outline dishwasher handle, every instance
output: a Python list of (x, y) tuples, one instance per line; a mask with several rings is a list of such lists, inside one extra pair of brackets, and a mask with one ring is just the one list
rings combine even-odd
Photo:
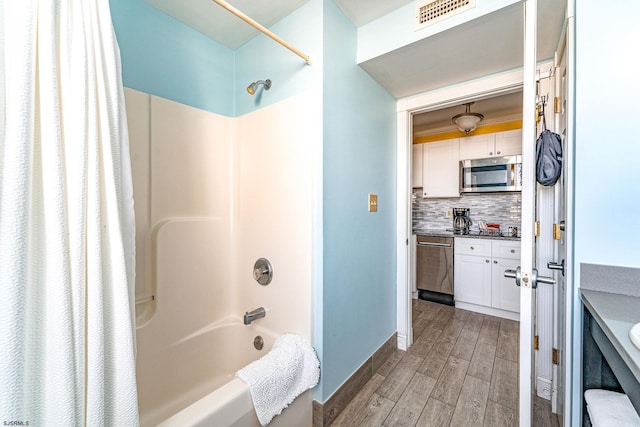
[(453, 246), (449, 243), (443, 243), (425, 242), (419, 242), (418, 241), (417, 246), (432, 247), (442, 247), (449, 248)]

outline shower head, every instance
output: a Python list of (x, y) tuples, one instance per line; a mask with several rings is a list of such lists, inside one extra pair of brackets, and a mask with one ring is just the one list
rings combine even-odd
[(247, 87), (247, 92), (252, 95), (254, 95), (258, 86), (261, 84), (265, 86), (265, 90), (269, 90), (271, 86), (271, 81), (272, 80), (268, 79), (265, 81), (260, 80), (252, 83)]

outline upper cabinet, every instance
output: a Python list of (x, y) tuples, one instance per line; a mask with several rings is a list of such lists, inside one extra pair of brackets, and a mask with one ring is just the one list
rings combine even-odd
[(522, 130), (513, 130), (488, 134), (466, 137), (461, 139), (459, 145), (460, 160), (465, 160), (501, 156), (509, 156), (522, 154), (521, 142), (522, 136)]
[(459, 139), (450, 139), (450, 140), (421, 144), (423, 148), (422, 181), (423, 193), (423, 197), (429, 198), (460, 197), (459, 182)]
[(424, 144), (413, 144), (412, 151), (412, 188), (423, 188), (423, 148)]
[(419, 144), (412, 145), (412, 188), (422, 188), (422, 198), (437, 198), (460, 197), (460, 171), (459, 161), (463, 160), (502, 156), (508, 156), (521, 154), (521, 129), (502, 132)]

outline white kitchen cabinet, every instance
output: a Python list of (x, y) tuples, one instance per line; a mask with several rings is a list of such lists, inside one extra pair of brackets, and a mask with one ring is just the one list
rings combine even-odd
[(513, 279), (504, 278), (504, 270), (509, 269), (516, 269), (520, 260), (520, 242), (492, 239), (456, 238), (454, 245), (454, 298), (457, 304), (463, 308), (500, 316), (512, 318), (518, 318), (520, 297), (519, 290)]
[(491, 305), (491, 241), (483, 239), (456, 238), (454, 244), (454, 300), (462, 302), (487, 306)]
[(459, 139), (452, 139), (448, 140), (423, 144), (423, 166), (422, 171), (423, 197), (430, 198), (460, 197), (459, 182)]
[(424, 144), (413, 144), (412, 151), (412, 188), (423, 188), (423, 148)]
[(522, 155), (522, 132), (520, 128), (516, 130), (507, 131), (495, 133), (495, 156), (503, 156)]
[(519, 260), (512, 260), (500, 258), (494, 258), (492, 261), (491, 284), (491, 306), (497, 308), (520, 313), (520, 289), (516, 284), (514, 278), (504, 278), (504, 271), (508, 269), (515, 270), (520, 264)]
[(489, 257), (466, 255), (456, 255), (454, 263), (454, 300), (468, 303), (488, 306), (491, 305), (491, 266)]
[(491, 281), (492, 293), (491, 303), (492, 307), (519, 313), (520, 309), (520, 289), (515, 283), (514, 279), (504, 277), (504, 271), (508, 269), (515, 270), (520, 264), (520, 241), (512, 241), (494, 240), (492, 243), (492, 277)]
[(492, 157), (517, 155), (522, 154), (521, 142), (522, 134), (521, 129), (513, 130), (489, 134), (479, 135), (461, 138), (460, 143), (460, 159), (465, 160)]
[(477, 135), (461, 138), (460, 145), (460, 160), (465, 160), (490, 157), (494, 151), (495, 143), (495, 134), (484, 134), (480, 135)]

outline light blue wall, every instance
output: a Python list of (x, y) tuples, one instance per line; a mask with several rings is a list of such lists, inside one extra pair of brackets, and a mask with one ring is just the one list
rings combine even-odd
[[(638, 118), (640, 114), (640, 82), (638, 78), (637, 60), (632, 47), (640, 45), (640, 28), (637, 23), (640, 12), (640, 2), (628, 0), (616, 3), (616, 8), (602, 8), (591, 2), (576, 2), (576, 91), (575, 228), (575, 263), (590, 263), (640, 267), (640, 227), (637, 223), (637, 215), (640, 210), (640, 146)], [(606, 28), (606, 31), (593, 31), (594, 28)]]
[[(322, 363), (321, 383), (315, 391), (315, 398), (323, 402), (382, 344), (396, 331), (395, 242), (395, 140), (396, 100), (356, 64), (356, 29), (331, 0), (312, 0), (269, 29), (312, 57), (313, 64), (309, 67), (303, 60), (265, 36), (260, 35), (233, 52), (139, 0), (110, 0), (114, 25), (121, 50), (125, 86), (219, 114), (239, 116), (275, 103), (305, 91), (316, 90), (322, 93), (323, 111), (323, 150), (322, 170), (317, 172), (323, 191), (317, 204), (314, 280), (314, 343)], [(249, 82), (272, 79), (272, 89), (249, 96), (246, 91)], [(379, 213), (367, 213), (367, 193), (378, 194)]]
[[(307, 65), (304, 60), (265, 35), (260, 35), (248, 42), (236, 51), (236, 66), (234, 92), (236, 103), (235, 116), (240, 116), (283, 100), (306, 90), (321, 90), (322, 78), (322, 0), (311, 0), (269, 29), (304, 53), (311, 56), (312, 65)], [(265, 91), (261, 88), (254, 96), (249, 95), (246, 90), (247, 86), (254, 81), (270, 79), (272, 83), (271, 90)]]
[[(640, 115), (640, 87), (634, 50), (640, 43), (640, 29), (637, 22), (640, 15), (640, 3), (634, 0), (617, 1), (615, 8), (603, 8), (594, 2), (572, 0), (575, 8), (576, 43), (575, 62), (576, 75), (575, 90), (575, 126), (574, 265), (574, 275), (573, 362), (572, 403), (571, 407), (572, 425), (579, 425), (582, 406), (581, 380), (582, 352), (582, 311), (579, 294), (580, 263), (590, 263), (640, 268), (640, 228), (637, 224), (637, 214), (640, 210), (640, 148), (637, 119)], [(597, 27), (604, 31), (594, 31)]]
[[(304, 61), (266, 36), (261, 35), (253, 39), (234, 52), (140, 0), (110, 0), (113, 21), (121, 52), (124, 82), (125, 86), (226, 116), (239, 116), (285, 99), (310, 88), (321, 90), (322, 76), (322, 0), (313, 0), (270, 28), (275, 33), (312, 57), (313, 65), (308, 67)], [(273, 87), (267, 92), (260, 91), (254, 96), (250, 96), (245, 89), (252, 81), (272, 79)]]
[[(322, 325), (322, 389), (316, 393), (316, 399), (323, 402), (382, 344), (396, 331), (395, 237), (396, 223), (396, 172), (395, 168), (396, 126), (396, 100), (356, 64), (356, 29), (331, 0), (324, 0), (324, 102), (323, 203), (324, 251)], [(367, 213), (367, 193), (378, 194), (378, 213)]]
[(128, 87), (222, 115), (234, 116), (234, 52), (209, 38), (152, 7), (141, 0), (110, 0), (112, 18), (121, 53), (124, 85)]

